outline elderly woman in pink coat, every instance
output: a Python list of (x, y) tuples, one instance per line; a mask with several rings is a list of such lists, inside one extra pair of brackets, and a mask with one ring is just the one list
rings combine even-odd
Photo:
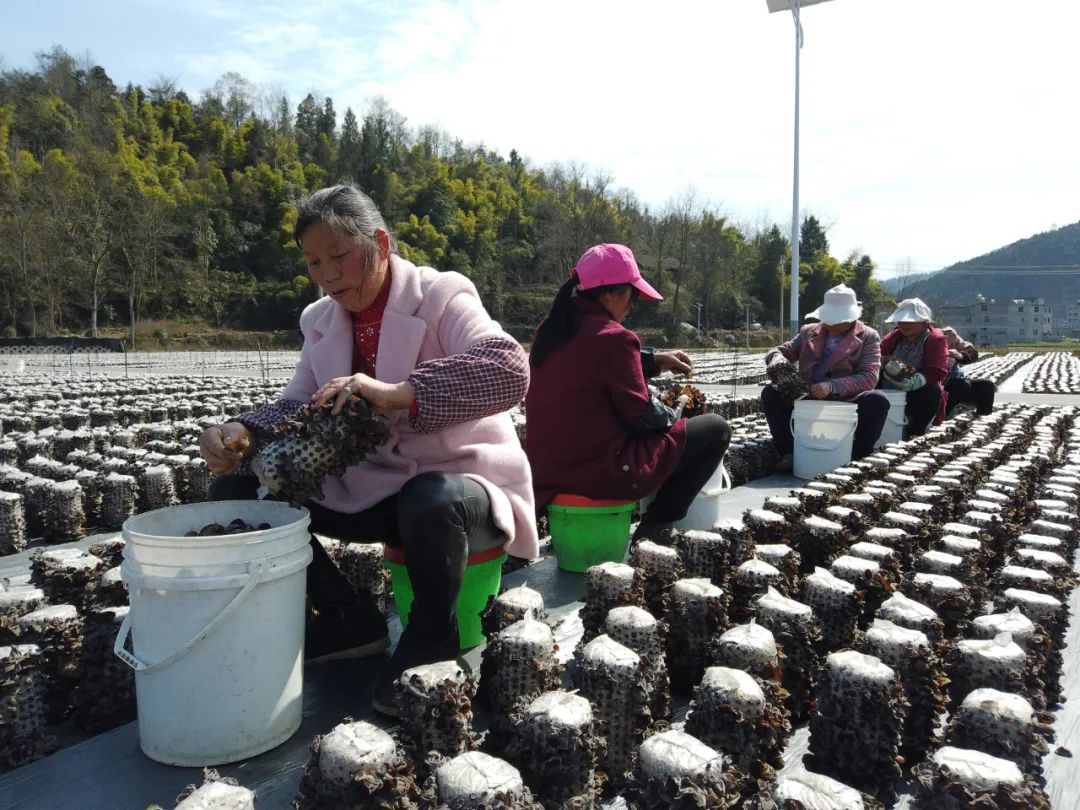
[[(532, 559), (538, 550), (530, 469), (507, 410), (523, 400), (530, 376), (525, 353), (486, 312), (472, 283), (462, 275), (413, 265), (396, 254), (393, 238), (374, 202), (352, 186), (336, 186), (317, 191), (301, 202), (294, 235), (303, 252), (309, 273), (326, 295), (306, 308), (299, 319), (304, 339), (300, 362), (278, 401), (204, 431), (200, 450), (217, 477), (211, 488), (211, 499), (255, 498), (258, 479), (243, 473), (265, 430), (305, 404), (333, 403), (338, 411), (352, 395), (364, 397), (386, 421), (390, 439), (364, 460), (324, 483), (322, 500), (308, 502), (312, 530), (352, 542), (384, 542), (401, 547), (415, 593), (408, 626), (376, 686), (374, 707), (394, 715), (394, 682), (406, 668), (456, 657), (459, 647), (455, 610), (468, 555), (502, 546), (509, 554)], [(305, 655), (309, 662), (362, 656), (384, 651), (389, 645), (386, 623), (369, 598), (356, 594), (313, 537), (314, 560), (308, 571), (308, 594), (320, 615), (308, 626)], [(243, 454), (228, 448), (247, 445)]]

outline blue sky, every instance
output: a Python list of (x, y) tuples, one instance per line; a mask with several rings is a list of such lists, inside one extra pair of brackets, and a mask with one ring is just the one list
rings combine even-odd
[[(34, 53), (57, 43), (77, 55), (89, 52), (119, 85), (170, 77), (195, 98), (226, 70), (237, 70), (265, 91), (285, 91), (294, 105), (309, 92), (331, 96), (340, 115), (348, 105), (361, 115), (371, 97), (381, 95), (413, 125), (436, 124), (455, 136), (508, 153), (514, 147), (535, 165), (572, 161), (602, 172), (656, 208), (685, 193), (751, 227), (774, 220), (787, 230), (791, 205), (793, 86), (793, 24), (788, 14), (767, 14), (765, 0), (681, 0), (665, 3), (551, 0), (537, 5), (518, 0), (242, 2), (238, 0), (37, 0), (13, 0), (0, 31), (2, 67), (31, 67)], [(1080, 108), (1076, 80), (1080, 73), (1080, 5), (1071, 0), (835, 0), (803, 10), (801, 207), (827, 224), (834, 254), (868, 251), (886, 276), (899, 263), (928, 271), (1080, 218)]]

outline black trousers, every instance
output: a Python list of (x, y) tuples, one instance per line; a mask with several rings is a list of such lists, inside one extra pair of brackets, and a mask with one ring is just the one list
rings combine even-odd
[[(854, 401), (857, 409), (857, 425), (853, 436), (852, 453), (852, 460), (858, 460), (870, 454), (879, 438), (887, 418), (890, 406), (887, 397), (875, 391), (871, 391), (864, 394)], [(791, 428), (793, 405), (782, 398), (772, 386), (764, 386), (761, 397), (763, 409), (777, 450), (781, 455), (792, 453), (794, 448), (794, 440)]]
[(731, 429), (724, 418), (716, 414), (703, 414), (686, 420), (686, 442), (683, 454), (671, 475), (660, 487), (642, 519), (645, 524), (657, 524), (675, 522), (685, 517), (694, 499), (716, 470), (728, 448), (732, 437)]
[[(358, 513), (339, 513), (312, 502), (305, 504), (311, 515), (311, 530), (349, 542), (382, 542), (402, 548), (415, 595), (410, 617), (410, 628), (434, 638), (446, 638), (456, 627), (456, 604), (469, 554), (503, 545), (506, 538), (493, 522), (490, 500), (485, 489), (474, 480), (458, 474), (423, 473), (412, 478), (395, 494)], [(350, 584), (312, 535), (313, 560), (307, 571), (307, 592), (316, 608), (348, 605), (357, 598)], [(259, 481), (251, 476), (220, 476), (211, 483), (209, 500), (255, 499)]]
[(908, 391), (906, 399), (907, 403), (905, 411), (907, 419), (906, 435), (910, 436), (923, 435), (926, 431), (937, 414), (941, 401), (941, 390), (939, 386), (933, 383), (927, 383), (920, 388)]
[(947, 408), (950, 413), (957, 405), (968, 403), (975, 405), (978, 415), (986, 415), (992, 413), (996, 392), (996, 385), (991, 381), (986, 379), (957, 377), (949, 380), (946, 384), (945, 389), (948, 395)]

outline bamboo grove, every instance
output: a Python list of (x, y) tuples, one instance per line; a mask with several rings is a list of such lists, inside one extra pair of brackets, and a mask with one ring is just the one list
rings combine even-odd
[[(98, 334), (105, 329), (129, 329), (143, 319), (178, 319), (226, 329), (292, 330), (302, 307), (317, 296), (291, 235), (296, 200), (306, 192), (333, 182), (353, 182), (372, 196), (397, 234), (401, 255), (415, 262), (464, 273), (475, 282), (489, 310), (520, 337), (528, 337), (582, 249), (597, 242), (618, 241), (633, 245), (646, 274), (668, 298), (661, 306), (641, 309), (635, 325), (676, 334), (682, 321), (701, 322), (704, 331), (741, 325), (747, 310), (755, 321), (776, 322), (789, 243), (777, 224), (737, 224), (691, 188), (676, 192), (666, 204), (652, 209), (604, 174), (573, 163), (535, 167), (514, 150), (505, 157), (480, 145), (466, 144), (434, 126), (411, 127), (385, 98), (369, 98), (361, 118), (348, 108), (340, 118), (331, 98), (306, 97), (294, 107), (283, 93), (262, 91), (238, 73), (226, 73), (195, 102), (170, 79), (119, 88), (102, 67), (56, 47), (38, 55), (34, 69), (0, 71), (0, 331), (3, 335)], [(842, 261), (830, 256), (824, 230), (812, 216), (802, 223), (802, 295), (815, 306), (825, 289), (841, 281), (854, 285), (871, 310), (885, 301), (869, 256), (855, 253)]]

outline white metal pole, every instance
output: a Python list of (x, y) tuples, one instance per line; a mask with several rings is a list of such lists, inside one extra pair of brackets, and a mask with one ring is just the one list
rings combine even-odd
[(779, 294), (780, 304), (778, 325), (779, 335), (782, 343), (783, 339), (784, 305), (784, 285), (786, 278), (786, 274), (781, 265), (780, 272), (780, 296)]
[(800, 18), (799, 0), (792, 0), (792, 12), (795, 24), (795, 77), (793, 197), (791, 239), (791, 256), (790, 331), (791, 337), (797, 336), (799, 329), (799, 135), (800, 113), (800, 53), (802, 45), (802, 30)]

